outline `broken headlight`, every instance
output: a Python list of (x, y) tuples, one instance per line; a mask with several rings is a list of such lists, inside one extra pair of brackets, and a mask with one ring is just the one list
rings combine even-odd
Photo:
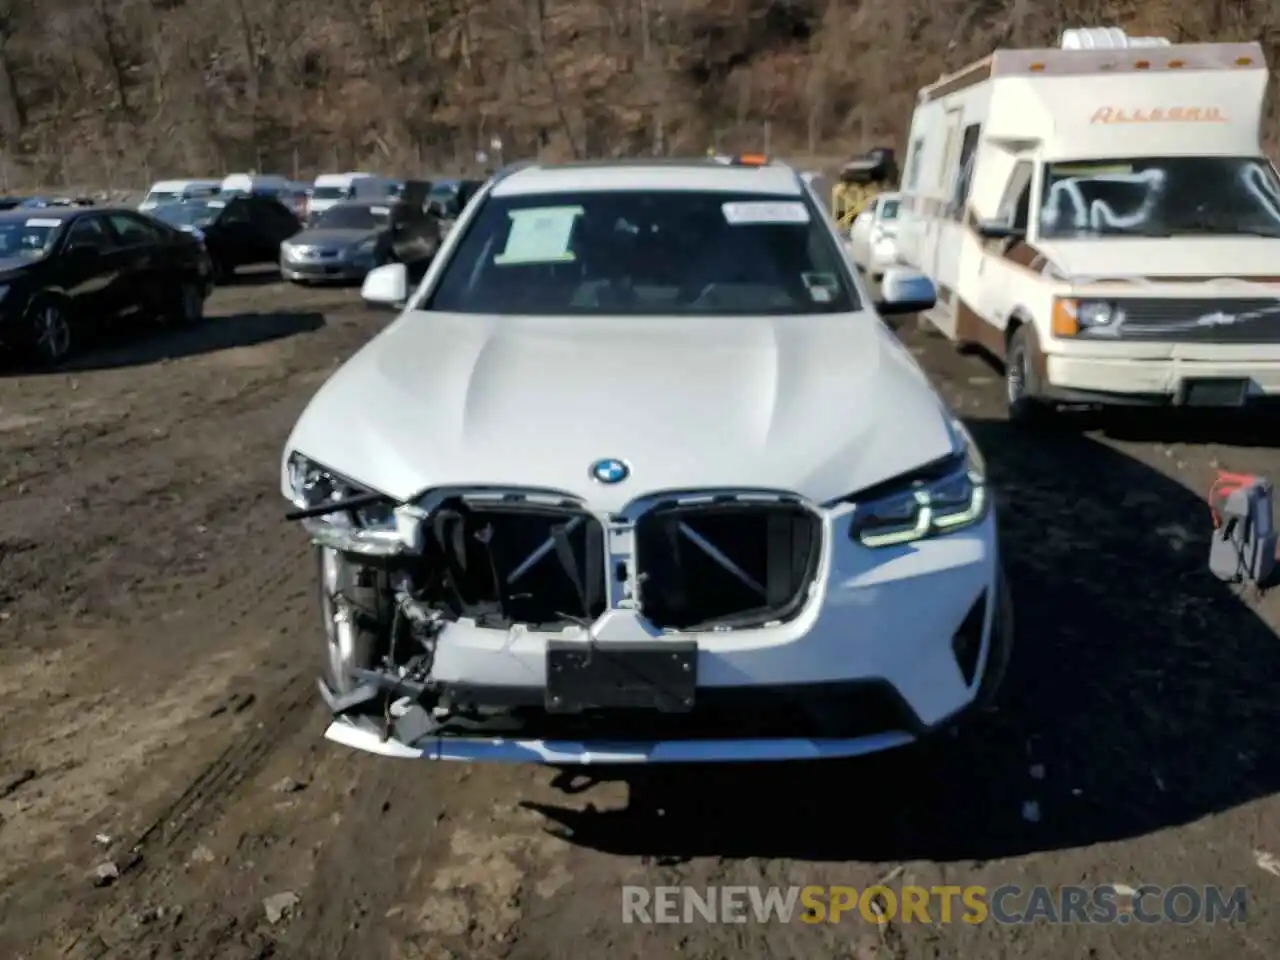
[(977, 523), (986, 515), (989, 499), (981, 456), (967, 435), (969, 450), (923, 469), (905, 478), (882, 485), (854, 499), (855, 507), (851, 520), (850, 535), (865, 546), (875, 548), (906, 544), (926, 538), (956, 531)]
[(292, 502), (300, 509), (311, 509), (332, 503), (335, 508), (334, 512), (305, 518), (300, 522), (316, 542), (342, 551), (372, 555), (399, 553), (403, 546), (397, 530), (394, 500), (377, 496), (374, 492), (311, 460), (298, 452), (289, 455), (286, 470)]

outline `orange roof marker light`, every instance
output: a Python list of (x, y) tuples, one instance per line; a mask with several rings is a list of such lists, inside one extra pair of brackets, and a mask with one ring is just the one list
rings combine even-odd
[(769, 161), (767, 155), (760, 153), (744, 153), (736, 156), (733, 161), (734, 165), (742, 166), (759, 167), (768, 165)]

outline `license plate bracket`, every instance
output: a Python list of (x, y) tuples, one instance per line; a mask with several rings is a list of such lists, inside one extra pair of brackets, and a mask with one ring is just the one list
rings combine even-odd
[(665, 713), (685, 713), (693, 709), (697, 682), (697, 642), (669, 641), (588, 644), (570, 641), (547, 641), (545, 708), (549, 714), (574, 714), (593, 709), (650, 709)]
[(1197, 378), (1182, 381), (1178, 398), (1179, 405), (1195, 407), (1237, 407), (1245, 405), (1249, 393), (1250, 381), (1246, 379), (1224, 378)]

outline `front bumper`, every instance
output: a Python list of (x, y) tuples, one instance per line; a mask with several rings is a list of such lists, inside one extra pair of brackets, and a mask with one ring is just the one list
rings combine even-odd
[[(1002, 612), (996, 522), (992, 513), (965, 531), (898, 547), (870, 549), (851, 541), (842, 528), (828, 529), (815, 589), (802, 612), (790, 622), (754, 629), (657, 635), (634, 611), (611, 609), (592, 628), (598, 650), (623, 651), (628, 643), (651, 643), (664, 637), (697, 643), (696, 705), (688, 714), (621, 711), (584, 718), (551, 715), (539, 709), (545, 691), (548, 641), (588, 643), (577, 627), (562, 633), (485, 629), (461, 622), (450, 624), (440, 633), (431, 675), (444, 689), (482, 689), (473, 702), (522, 708), (515, 726), (442, 733), (417, 706), (397, 718), (385, 738), (377, 721), (342, 717), (332, 723), (326, 735), (336, 742), (386, 756), (564, 764), (778, 760), (862, 755), (906, 745), (949, 723), (977, 702)], [(968, 637), (964, 658), (956, 652), (960, 635)]]
[(1047, 397), (1065, 402), (1112, 403), (1130, 405), (1161, 405), (1175, 403), (1183, 396), (1188, 382), (1211, 380), (1243, 380), (1248, 382), (1245, 398), (1250, 400), (1280, 397), (1280, 360), (1216, 360), (1173, 358), (1150, 359), (1103, 358), (1082, 356), (1050, 355), (1046, 357)]
[(282, 258), (280, 262), (280, 271), (283, 278), (290, 281), (350, 281), (363, 280), (372, 268), (373, 263), (358, 260), (294, 261)]

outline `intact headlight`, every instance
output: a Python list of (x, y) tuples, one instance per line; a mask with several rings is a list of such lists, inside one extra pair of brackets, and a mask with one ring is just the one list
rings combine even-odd
[(1061, 298), (1054, 301), (1052, 317), (1052, 331), (1057, 336), (1074, 336), (1084, 331), (1109, 332), (1122, 325), (1125, 319), (1124, 305), (1104, 300), (1082, 300), (1067, 298)]
[(372, 256), (376, 247), (376, 238), (369, 238), (355, 245), (351, 251), (351, 255), (355, 258), (360, 258)]
[[(300, 509), (312, 509), (332, 503), (338, 508), (334, 512), (305, 518), (300, 522), (316, 542), (345, 551), (368, 554), (388, 554), (401, 552), (403, 544), (397, 531), (395, 504), (391, 498), (383, 497), (294, 451), (288, 458), (286, 469), (288, 486), (293, 504)], [(358, 505), (342, 509), (342, 503), (356, 501)]]
[(989, 507), (989, 497), (981, 455), (966, 434), (969, 450), (923, 469), (905, 478), (870, 492), (870, 498), (856, 497), (849, 535), (865, 546), (875, 548), (906, 544), (934, 536), (950, 533), (978, 523), (985, 517)]

